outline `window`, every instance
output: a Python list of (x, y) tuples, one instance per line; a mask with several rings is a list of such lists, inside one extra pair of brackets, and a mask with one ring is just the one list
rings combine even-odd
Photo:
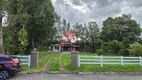
[(19, 62), (19, 59), (17, 58), (13, 58), (11, 59), (15, 62)]
[(6, 61), (5, 60), (5, 58), (1, 57), (0, 58), (0, 62)]

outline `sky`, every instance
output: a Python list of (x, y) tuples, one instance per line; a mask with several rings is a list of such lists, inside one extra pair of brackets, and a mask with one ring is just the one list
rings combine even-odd
[(92, 21), (98, 22), (96, 23), (101, 27), (102, 27), (102, 23), (106, 18), (110, 17), (114, 17), (121, 16), (123, 14), (130, 14), (132, 15), (132, 19), (135, 19), (141, 26), (142, 24), (142, 0), (51, 0), (56, 12), (62, 17), (60, 18), (63, 18), (70, 22), (71, 24), (75, 24), (77, 22), (81, 24), (86, 23)]

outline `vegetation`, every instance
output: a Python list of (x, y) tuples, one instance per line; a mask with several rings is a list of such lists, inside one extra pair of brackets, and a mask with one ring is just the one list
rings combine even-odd
[[(71, 66), (71, 60), (70, 62), (71, 54), (66, 54), (64, 55), (62, 61), (63, 59), (63, 63), (64, 65), (65, 71), (70, 72), (140, 72), (141, 70), (141, 66), (139, 65), (124, 65), (124, 67), (123, 67), (120, 65), (104, 65), (104, 67), (100, 67), (100, 65), (81, 65), (80, 67), (76, 68)], [(93, 55), (88, 53), (83, 53), (84, 56), (85, 54), (88, 55)], [(82, 55), (81, 53), (80, 55)]]
[(3, 42), (2, 29), (2, 23), (3, 25), (2, 20), (4, 16), (4, 12), (6, 9), (6, 0), (1, 0), (0, 5), (0, 53), (4, 53), (3, 46)]
[[(57, 17), (55, 16), (58, 15), (54, 12), (54, 8), (51, 2), (51, 0), (39, 0), (41, 1), (36, 0), (30, 1), (32, 0), (11, 0), (5, 3), (8, 5), (0, 5), (1, 6), (0, 9), (1, 9), (0, 11), (5, 11), (5, 15), (7, 12), (8, 16), (8, 23), (6, 28), (5, 26), (3, 31), (4, 37), (4, 49), (6, 54), (29, 54), (32, 50), (32, 49), (36, 47), (37, 48), (41, 48), (39, 47), (45, 46), (47, 47), (51, 45), (53, 43), (48, 44), (48, 42), (52, 42), (55, 34), (56, 34), (56, 28), (54, 27), (55, 23)], [(1, 0), (4, 1), (6, 0)], [(5, 7), (7, 8), (2, 8)], [(2, 14), (1, 12), (0, 14)]]
[[(34, 68), (30, 68), (31, 71), (34, 72), (42, 70), (45, 66), (48, 60), (55, 54), (58, 54), (56, 53), (49, 53), (44, 51), (40, 51), (39, 56), (38, 63), (38, 67)], [(28, 71), (29, 69), (27, 65), (22, 65), (22, 71)]]
[(59, 57), (60, 53), (56, 53), (55, 55), (54, 53), (54, 59), (53, 57), (52, 61), (50, 65), (50, 71), (59, 71)]
[(107, 18), (104, 22), (103, 20), (103, 25), (101, 35), (102, 40), (105, 42), (109, 42), (115, 40), (122, 41), (125, 46), (128, 47), (130, 43), (132, 43), (136, 41), (138, 41), (138, 39), (141, 34), (141, 30), (140, 26), (136, 21), (131, 19), (131, 15), (129, 13), (128, 15), (124, 14), (120, 17), (111, 18), (113, 17), (111, 17)]
[(130, 49), (129, 50), (131, 55), (138, 56), (142, 56), (142, 45), (140, 43), (136, 42), (130, 45)]
[[(124, 46), (122, 42), (115, 40), (114, 40), (110, 42), (106, 42), (102, 43), (101, 48), (101, 50), (105, 53), (109, 53), (116, 54), (117, 55), (123, 53), (120, 51), (124, 50), (125, 47)], [(97, 51), (98, 51), (98, 50), (97, 49)]]
[(103, 20), (103, 26), (101, 31), (99, 30), (98, 25), (94, 22), (89, 22), (87, 26), (85, 23), (83, 27), (82, 24), (78, 24), (74, 25), (74, 30), (78, 33), (78, 37), (82, 38), (81, 39), (80, 44), (82, 47), (82, 43), (84, 44), (85, 48), (84, 47), (85, 51), (86, 51), (95, 53), (97, 50), (97, 53), (102, 54), (102, 52), (107, 53), (112, 53), (118, 55), (122, 55), (126, 56), (130, 55), (130, 54), (129, 50), (128, 50), (130, 46), (129, 45), (135, 42), (141, 42), (141, 38), (140, 37), (141, 33), (141, 29), (139, 24), (134, 20), (131, 19), (131, 15), (129, 13), (128, 15), (124, 14), (122, 16), (113, 18), (112, 17), (108, 17), (104, 22)]
[[(66, 21), (66, 19), (62, 19), (54, 10), (54, 8), (51, 2), (51, 0), (1, 0), (0, 5), (0, 53), (10, 54), (15, 55), (19, 54), (26, 55), (31, 53), (32, 49), (37, 48), (38, 48), (38, 50), (48, 51), (48, 47), (52, 45), (52, 44), (56, 44), (60, 42), (65, 40), (62, 39), (68, 30), (73, 29), (74, 32), (78, 34), (77, 37), (81, 39), (76, 42), (77, 46), (83, 48), (86, 53), (82, 53), (81, 55), (88, 55), (89, 51), (90, 55), (120, 55), (127, 56), (131, 55), (136, 56), (142, 56), (142, 47), (141, 42), (142, 44), (141, 33), (142, 29), (140, 28), (140, 24), (135, 20), (132, 19), (130, 14), (122, 14), (122, 16), (114, 17), (109, 17), (105, 20), (103, 22), (101, 30), (100, 27), (96, 22), (92, 21), (91, 21), (87, 23), (79, 24), (78, 22), (72, 26), (71, 25), (69, 21)], [(135, 65), (134, 66), (137, 66), (132, 69), (133, 66), (130, 67), (124, 66), (126, 67), (121, 67), (118, 65), (114, 66), (119, 69), (117, 69), (117, 70), (111, 66), (105, 65), (105, 67), (101, 68), (98, 67), (98, 65), (94, 66), (95, 65), (88, 65), (90, 66), (83, 65), (79, 68), (72, 68), (70, 64), (70, 55), (65, 55), (63, 59), (64, 66), (67, 71), (121, 71), (130, 71), (130, 69), (133, 71), (140, 71), (139, 66)], [(39, 67), (31, 69), (34, 70), (41, 70), (48, 60), (52, 55), (55, 55), (51, 64), (53, 66), (49, 69), (52, 71), (56, 71), (59, 70), (59, 54), (47, 54), (49, 55), (41, 56), (39, 58), (40, 62), (39, 63)], [(7, 21), (5, 27), (2, 27), (2, 18), (7, 15)], [(74, 36), (71, 38), (75, 38)], [(25, 69), (27, 68), (22, 67)]]
[(88, 50), (91, 52), (95, 52), (98, 47), (99, 49), (99, 45), (101, 41), (99, 37), (100, 35), (100, 30), (96, 22), (89, 22), (88, 25), (84, 24), (84, 28), (81, 24), (79, 26), (78, 22), (75, 26), (74, 24), (74, 29), (78, 34), (78, 35), (83, 41), (81, 42), (85, 42), (85, 43), (87, 47), (86, 48), (88, 47)]
[[(37, 48), (41, 50), (43, 47), (45, 51), (46, 50), (48, 46), (49, 46), (54, 43), (58, 43), (63, 40), (62, 39), (64, 32), (71, 29), (71, 27), (70, 22), (66, 21), (65, 19), (61, 20), (62, 19), (54, 10), (54, 8), (51, 2), (51, 0), (42, 0), (40, 1), (36, 0), (30, 1), (32, 0), (11, 0), (8, 2), (4, 2), (6, 1), (2, 0), (2, 4), (0, 7), (1, 15), (5, 10), (5, 15), (7, 12), (8, 16), (8, 22), (7, 27), (3, 28), (4, 49), (6, 54), (29, 54), (32, 50), (33, 48)], [(103, 21), (103, 26), (101, 30), (100, 29), (96, 22), (92, 21), (87, 23), (88, 24), (84, 23), (84, 25), (77, 23), (73, 26), (73, 30), (77, 33), (79, 38), (81, 38), (81, 40), (76, 43), (86, 50), (84, 51), (96, 53), (96, 50), (98, 54), (107, 53), (112, 53), (118, 55), (129, 55), (129, 45), (135, 42), (141, 42), (141, 38), (140, 37), (141, 33), (141, 29), (139, 24), (135, 20), (131, 19), (131, 15), (129, 13), (128, 15), (124, 14), (122, 16), (116, 17), (115, 18), (109, 17), (107, 19)]]
[(36, 68), (31, 68), (32, 73), (33, 72), (38, 71), (43, 69), (47, 62), (51, 57), (51, 55), (49, 54), (41, 58), (39, 64), (38, 62), (38, 67)]

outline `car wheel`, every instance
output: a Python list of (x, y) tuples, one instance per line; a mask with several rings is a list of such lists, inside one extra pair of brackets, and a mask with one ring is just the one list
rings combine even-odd
[(4, 80), (10, 77), (10, 75), (9, 71), (5, 70), (1, 70), (0, 73), (0, 80)]

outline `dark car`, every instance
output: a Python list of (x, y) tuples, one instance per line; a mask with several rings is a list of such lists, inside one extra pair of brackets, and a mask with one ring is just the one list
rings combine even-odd
[(4, 55), (0, 55), (0, 80), (4, 80), (8, 78), (12, 75), (13, 75), (18, 72), (21, 71), (21, 62), (17, 57)]

